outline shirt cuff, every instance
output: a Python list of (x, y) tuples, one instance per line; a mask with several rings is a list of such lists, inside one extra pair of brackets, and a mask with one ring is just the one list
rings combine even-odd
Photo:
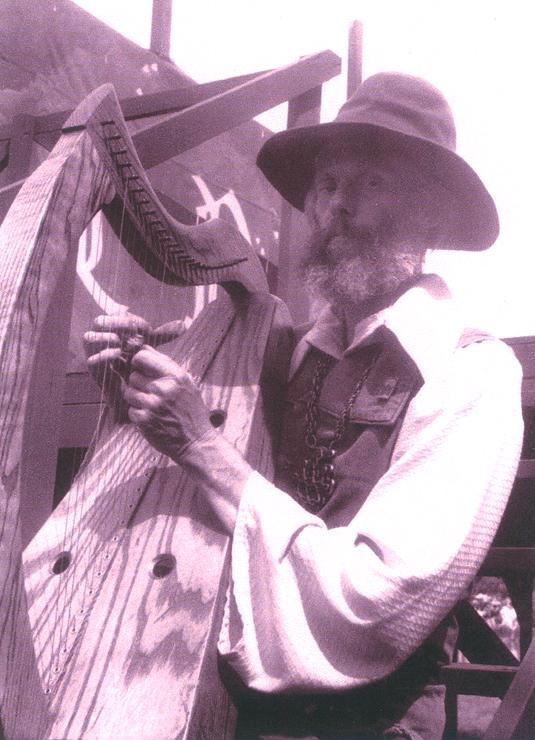
[(295, 538), (304, 527), (311, 526), (326, 528), (321, 519), (308, 512), (289, 495), (279, 489), (254, 470), (246, 482), (243, 492), (238, 513), (234, 535), (234, 542), (241, 542), (248, 550), (248, 543), (252, 533), (263, 531), (262, 536), (269, 540), (269, 549), (275, 559), (279, 561), (283, 559)]

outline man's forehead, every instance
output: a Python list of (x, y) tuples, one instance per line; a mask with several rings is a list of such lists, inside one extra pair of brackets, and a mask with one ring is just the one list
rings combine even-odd
[(400, 152), (394, 149), (375, 146), (359, 147), (352, 142), (339, 142), (326, 144), (317, 155), (315, 165), (316, 173), (330, 168), (343, 166), (356, 171), (365, 171), (374, 167), (378, 167), (401, 171), (406, 167), (407, 162)]

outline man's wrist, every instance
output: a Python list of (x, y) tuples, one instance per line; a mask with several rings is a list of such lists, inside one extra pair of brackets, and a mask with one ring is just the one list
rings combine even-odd
[(243, 490), (252, 470), (239, 452), (220, 432), (214, 429), (210, 429), (181, 449), (177, 461), (199, 485), (206, 500), (230, 534), (233, 529)]
[(171, 455), (173, 460), (185, 467), (194, 464), (197, 457), (196, 450), (198, 447), (202, 447), (209, 444), (217, 444), (217, 438), (221, 436), (219, 432), (211, 426), (205, 430), (201, 435), (192, 439), (177, 450), (175, 454)]

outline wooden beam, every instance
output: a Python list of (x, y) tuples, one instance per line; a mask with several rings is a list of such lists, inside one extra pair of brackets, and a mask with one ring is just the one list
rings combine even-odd
[(506, 574), (523, 572), (535, 575), (535, 547), (492, 547), (489, 552), (481, 569), (479, 575), (485, 575), (502, 576)]
[(363, 49), (363, 28), (361, 22), (355, 20), (350, 25), (348, 41), (348, 57), (347, 80), (347, 98), (351, 97), (362, 81)]
[(169, 58), (170, 52), (170, 41), (172, 18), (172, 8), (173, 0), (153, 0), (152, 7), (152, 16), (151, 31), (150, 50), (163, 57)]
[(302, 59), (293, 64), (259, 76), (253, 80), (204, 102), (193, 106), (137, 133), (132, 137), (142, 164), (147, 170), (220, 134), (285, 101), (297, 97), (340, 73), (340, 58), (332, 52), (326, 51)]
[(533, 736), (533, 729), (535, 725), (535, 642), (532, 642), (530, 647), (519, 668), (506, 694), (488, 728), (484, 736), (484, 740), (525, 740)]
[(8, 162), (9, 148), (10, 139), (0, 139), (0, 172), (5, 168)]
[(533, 611), (533, 576), (531, 572), (526, 572), (519, 569), (514, 572), (507, 572), (503, 574), (503, 579), (511, 600), (512, 605), (516, 613), (517, 619), (519, 626), (519, 639), (520, 655), (523, 656), (527, 653), (533, 637), (534, 618)]
[(470, 662), (510, 666), (518, 666), (519, 661), (500, 639), (488, 624), (477, 612), (468, 601), (462, 600), (455, 609), (455, 616), (459, 624), (459, 635), (457, 647)]
[[(441, 679), (446, 686), (457, 694), (496, 697), (503, 697), (513, 680), (518, 668), (510, 666), (499, 666), (479, 664), (464, 663), (443, 666), (440, 673)], [(503, 736), (500, 740), (504, 740)]]
[[(264, 71), (211, 82), (163, 91), (151, 94), (126, 98), (120, 101), (121, 110), (125, 119), (129, 121), (166, 114), (175, 113), (197, 104), (256, 78), (259, 74), (265, 74)], [(61, 134), (62, 128), (72, 111), (66, 110), (35, 117), (34, 134), (34, 140), (49, 150), (51, 150)], [(3, 127), (0, 131), (1, 136), (13, 135), (15, 131), (12, 127)]]
[(519, 461), (519, 465), (516, 476), (517, 480), (524, 479), (530, 479), (535, 478), (535, 459), (523, 459)]
[[(291, 314), (294, 324), (303, 324), (309, 319), (310, 305), (308, 294), (303, 290), (302, 276), (299, 266), (303, 253), (303, 240), (308, 228), (303, 214), (292, 207), (287, 201), (283, 200), (281, 208), (281, 220), (279, 240), (279, 249), (277, 294), (286, 304)], [(294, 127), (312, 125), (319, 123), (321, 102), (321, 85), (290, 101), (289, 102), (287, 129)]]
[(12, 124), (9, 128), (9, 138), (3, 139), (8, 127), (2, 127), (0, 134), (2, 140), (2, 166), (0, 170), (0, 223), (2, 222), (12, 202), (29, 173), (32, 150), (32, 142), (35, 118), (27, 113), (15, 117)]
[[(296, 97), (340, 73), (340, 59), (333, 52), (327, 51), (306, 58), (279, 70), (249, 74), (209, 83), (125, 99), (120, 104), (126, 121), (180, 111), (165, 121), (143, 130), (133, 137), (144, 168), (149, 168), (209, 139), (292, 97)], [(54, 146), (71, 111), (63, 111), (33, 118), (27, 117), (33, 124), (33, 139), (49, 150)], [(0, 191), (1, 211), (3, 216), (23, 181), (6, 186), (7, 190)], [(1, 127), (0, 132), (1, 137), (15, 136), (20, 131), (14, 127)]]
[[(3, 158), (4, 164), (0, 176), (0, 186), (6, 185), (11, 182), (24, 178), (28, 175), (32, 148), (32, 139), (33, 135), (35, 118), (27, 114), (23, 114), (15, 117), (11, 129), (11, 134), (7, 143), (3, 148)], [(2, 138), (4, 138), (5, 128), (2, 129)]]

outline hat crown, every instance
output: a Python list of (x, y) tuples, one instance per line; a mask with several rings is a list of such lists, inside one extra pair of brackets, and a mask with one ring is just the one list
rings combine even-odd
[(365, 80), (341, 108), (335, 121), (343, 123), (357, 123), (383, 127), (403, 134), (424, 139), (454, 152), (456, 147), (456, 132), (452, 112), (447, 102), (439, 90), (423, 79), (403, 74), (390, 72), (376, 74)]

